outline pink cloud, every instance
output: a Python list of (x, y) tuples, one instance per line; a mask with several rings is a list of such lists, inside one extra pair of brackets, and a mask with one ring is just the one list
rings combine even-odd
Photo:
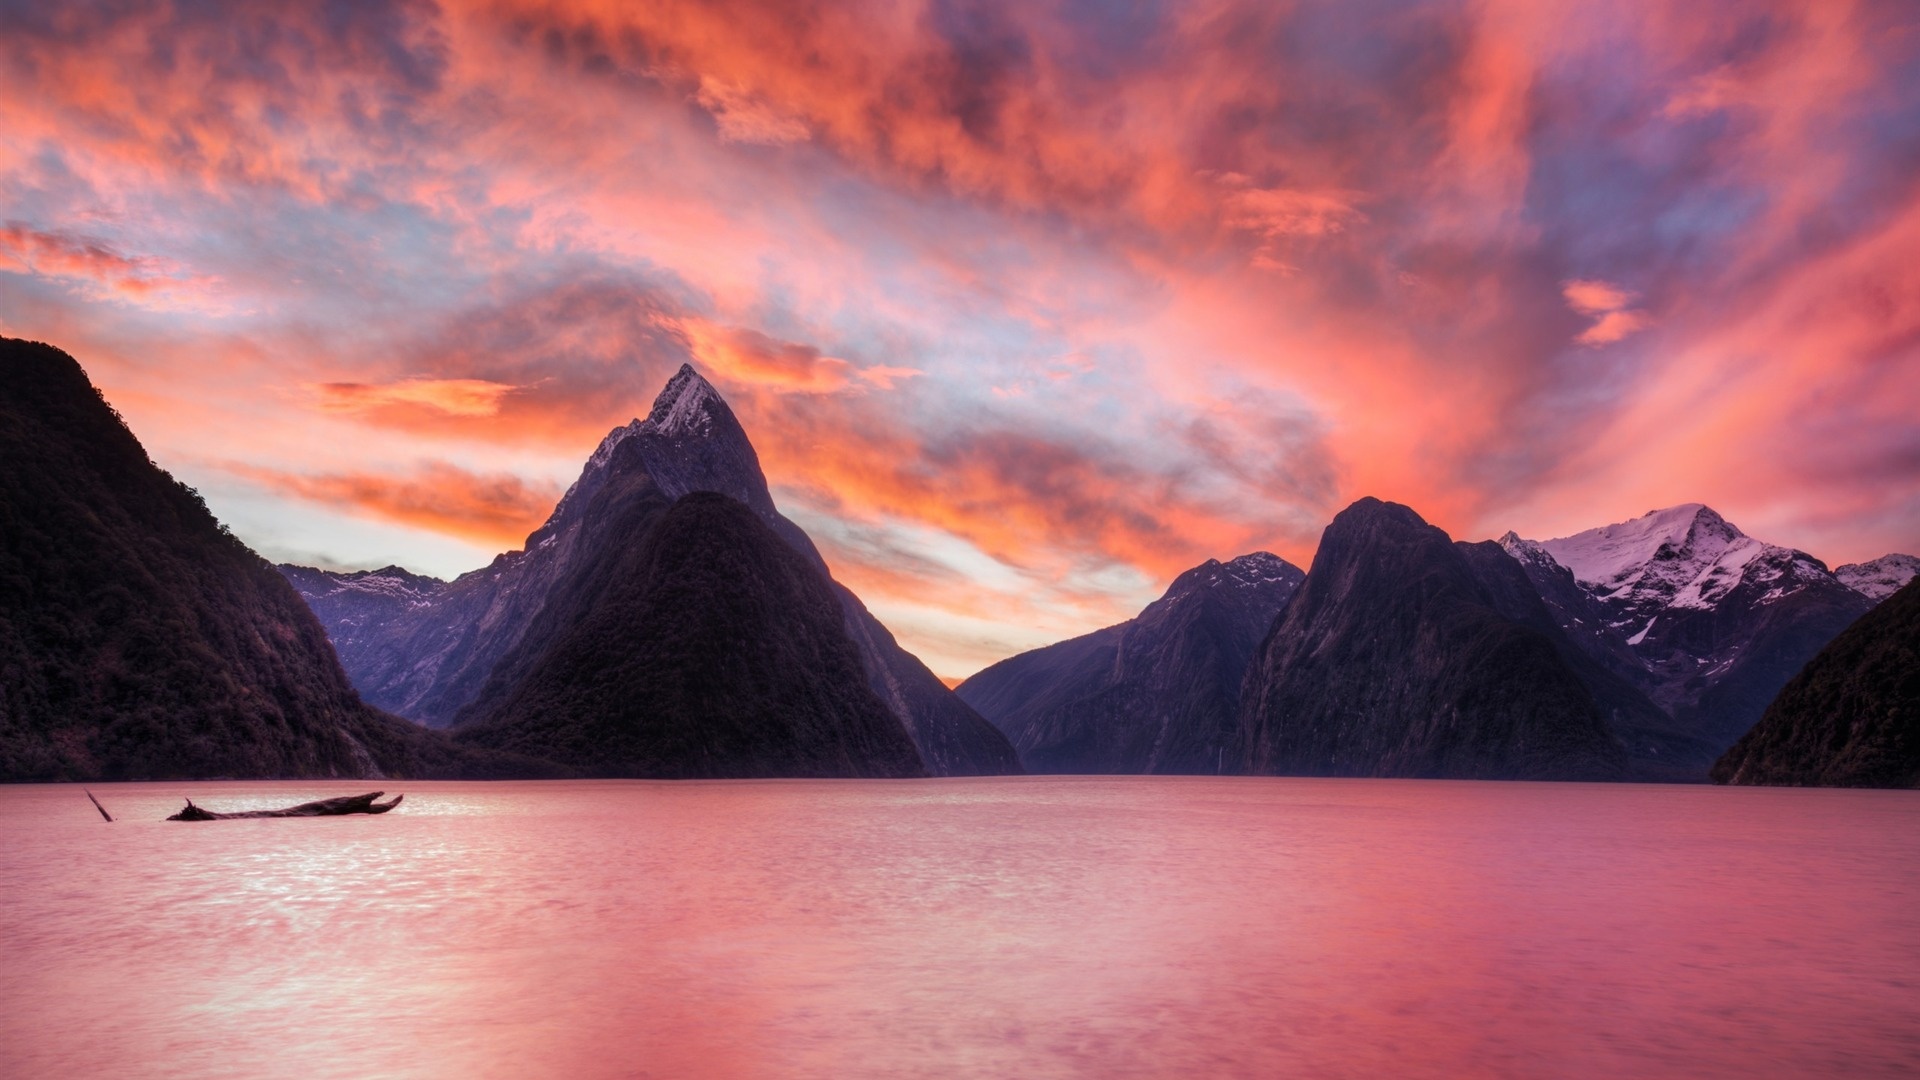
[(459, 417), (492, 417), (500, 412), (503, 399), (520, 388), (507, 384), (478, 379), (435, 379), (412, 378), (384, 384), (341, 382), (307, 384), (305, 389), (314, 396), (320, 408), (331, 412), (362, 413), (395, 407), (418, 406)]

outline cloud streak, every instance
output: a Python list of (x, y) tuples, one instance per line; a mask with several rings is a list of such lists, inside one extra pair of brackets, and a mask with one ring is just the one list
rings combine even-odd
[(510, 474), (476, 474), (444, 462), (428, 461), (404, 476), (370, 473), (290, 473), (236, 464), (228, 466), (227, 472), (282, 494), (327, 505), (355, 515), (430, 530), (465, 539), (515, 548), (549, 516), (561, 492), (556, 484), (531, 482)]

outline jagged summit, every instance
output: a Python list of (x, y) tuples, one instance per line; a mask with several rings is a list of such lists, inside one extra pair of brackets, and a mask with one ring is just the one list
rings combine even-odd
[(1537, 542), (1520, 537), (1516, 532), (1510, 530), (1495, 541), (1506, 551), (1517, 559), (1536, 558), (1545, 553), (1545, 549)]
[(1650, 512), (1638, 518), (1539, 543), (1585, 585), (1613, 591), (1633, 586), (1641, 573), (1666, 549), (1693, 562), (1714, 563), (1732, 547), (1751, 548), (1753, 544), (1741, 545), (1746, 535), (1704, 504), (1690, 503)]
[(1833, 580), (1824, 563), (1804, 552), (1766, 543), (1749, 536), (1704, 504), (1691, 503), (1652, 512), (1632, 521), (1610, 525), (1537, 544), (1601, 599), (1619, 605), (1645, 631), (1661, 612), (1674, 609), (1711, 611), (1742, 583), (1758, 587), (1769, 602)]
[(636, 421), (629, 427), (636, 430), (647, 427), (660, 434), (680, 437), (709, 435), (712, 431), (713, 407), (727, 408), (715, 388), (689, 364), (683, 364), (658, 396), (646, 421)]
[(1262, 585), (1285, 582), (1296, 586), (1304, 572), (1274, 554), (1263, 551), (1257, 551), (1223, 562), (1212, 558), (1178, 575), (1160, 599), (1164, 601), (1204, 590), (1224, 587), (1256, 588)]
[(563, 529), (603, 485), (620, 447), (634, 440), (639, 452), (621, 459), (642, 466), (670, 499), (698, 491), (713, 491), (743, 502), (780, 530), (776, 510), (750, 440), (719, 392), (691, 364), (683, 364), (664, 386), (645, 419), (635, 419), (608, 432), (545, 524), (528, 539), (529, 549)]
[[(504, 553), (488, 567), (463, 576), (420, 604), (322, 612), (354, 680), (371, 701), (434, 727), (449, 725), (478, 696), (510, 656), (532, 657), (554, 641), (550, 626), (530, 645), (521, 642), (556, 593), (593, 566), (602, 566), (618, 544), (641, 539), (636, 535), (610, 540), (594, 506), (620, 502), (611, 495), (653, 493), (669, 504), (693, 494), (714, 492), (745, 506), (824, 579), (838, 600), (870, 689), (909, 730), (930, 770), (941, 775), (1019, 772), (1016, 754), (1005, 739), (899, 645), (853, 594), (837, 583), (806, 533), (778, 512), (749, 437), (719, 392), (690, 365), (682, 365), (666, 383), (646, 416), (609, 431), (544, 525), (529, 536), (523, 551)], [(288, 573), (320, 609), (334, 586)]]
[[(1846, 586), (1813, 555), (1750, 537), (1706, 505), (1687, 503), (1566, 537), (1535, 543), (1509, 534), (1501, 546), (1525, 568), (1570, 635), (1595, 658), (1638, 682), (1681, 726), (1709, 742), (1726, 747), (1756, 721), (1774, 694), (1816, 651), (1868, 607), (1867, 598)], [(1570, 572), (1588, 603), (1556, 584), (1555, 575)], [(1631, 651), (1633, 665), (1622, 668), (1623, 648)]]
[(1920, 574), (1920, 559), (1908, 554), (1891, 553), (1863, 563), (1841, 565), (1834, 570), (1835, 577), (1843, 584), (1873, 601), (1884, 600)]

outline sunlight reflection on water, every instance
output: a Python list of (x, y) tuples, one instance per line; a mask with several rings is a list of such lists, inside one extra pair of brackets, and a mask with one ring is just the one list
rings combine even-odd
[(1920, 1065), (1920, 794), (1669, 787), (1232, 779), (1026, 778), (900, 782), (382, 784), (408, 800), (385, 817), (163, 823), (188, 793), (211, 810), (262, 808), (371, 789), (365, 782), (102, 785), (95, 791), (120, 821), (103, 824), (75, 786), (0, 787), (0, 1076), (834, 1076), (1908, 1075)]

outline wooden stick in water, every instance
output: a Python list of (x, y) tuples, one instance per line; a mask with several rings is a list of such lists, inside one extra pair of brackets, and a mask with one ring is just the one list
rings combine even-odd
[(86, 795), (100, 813), (104, 820), (110, 823), (114, 820), (111, 816), (91, 793), (90, 790), (86, 790)]

